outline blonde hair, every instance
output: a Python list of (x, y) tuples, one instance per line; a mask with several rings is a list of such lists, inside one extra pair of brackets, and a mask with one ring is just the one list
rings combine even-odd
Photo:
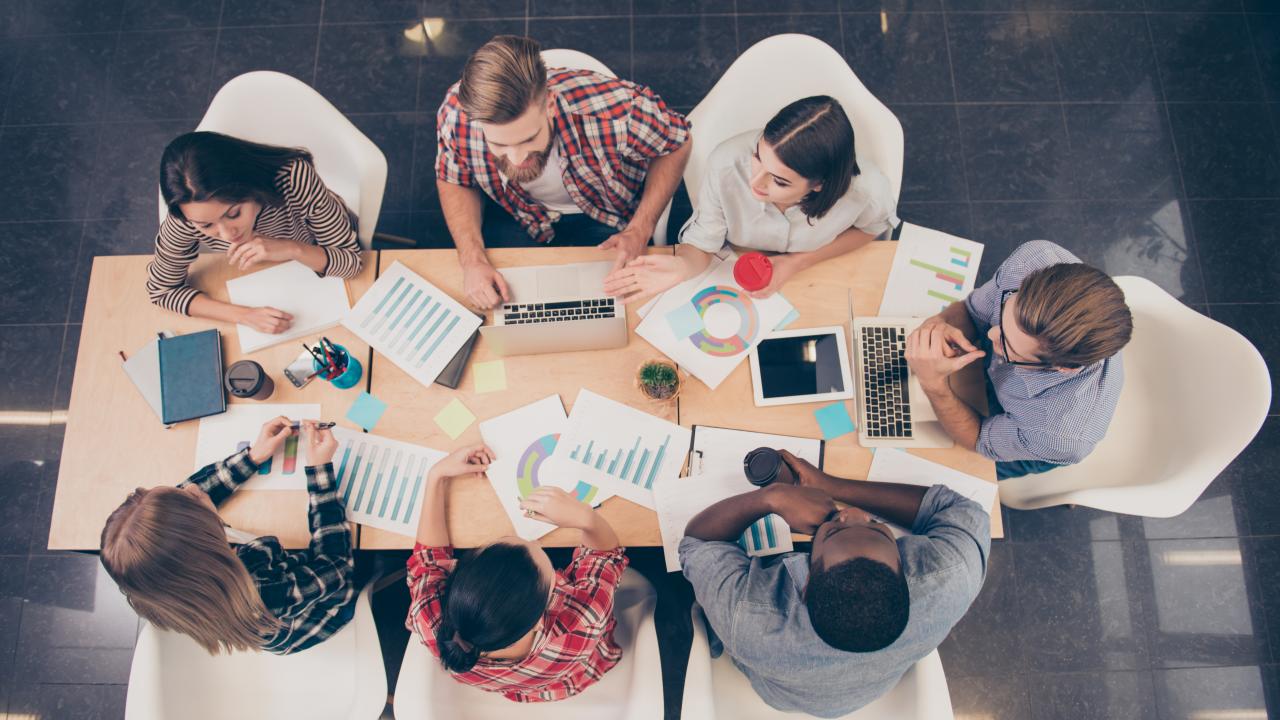
[(138, 615), (160, 628), (186, 634), (212, 654), (237, 650), (257, 650), (282, 624), (268, 611), (249, 572), (230, 547), (220, 518), (197, 498), (179, 488), (161, 487), (149, 489), (138, 488), (109, 516), (101, 536), (101, 562)]
[(540, 45), (532, 38), (509, 35), (499, 35), (487, 42), (470, 57), (463, 69), (457, 95), (461, 106), (472, 121), (502, 125), (516, 120), (535, 102), (545, 97), (547, 86), (547, 70), (541, 56)]

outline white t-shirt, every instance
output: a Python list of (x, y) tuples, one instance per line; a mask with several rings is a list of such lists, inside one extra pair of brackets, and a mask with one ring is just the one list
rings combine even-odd
[(550, 210), (565, 214), (581, 213), (581, 211), (575, 203), (565, 187), (563, 179), (564, 161), (558, 149), (559, 141), (552, 143), (550, 154), (542, 172), (537, 178), (522, 185), (523, 189), (535, 200)]
[(730, 138), (715, 148), (710, 156), (698, 203), (692, 216), (680, 231), (680, 241), (709, 253), (718, 252), (727, 241), (740, 247), (777, 252), (809, 252), (829, 244), (838, 235), (853, 226), (875, 237), (897, 225), (896, 204), (888, 180), (869, 160), (858, 158), (860, 174), (853, 178), (848, 190), (825, 215), (810, 222), (798, 205), (781, 212), (771, 203), (757, 199), (751, 192), (750, 179), (752, 153), (761, 134), (761, 130), (752, 130)]

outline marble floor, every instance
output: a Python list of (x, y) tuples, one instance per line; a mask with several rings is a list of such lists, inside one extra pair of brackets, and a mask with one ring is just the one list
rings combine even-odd
[[(1280, 0), (204, 0), (0, 0), (0, 369), (0, 710), (19, 718), (122, 718), (137, 619), (91, 555), (47, 552), (45, 544), (91, 260), (98, 255), (149, 252), (156, 228), (155, 168), (168, 139), (195, 126), (212, 94), (226, 80), (249, 69), (277, 69), (311, 82), (383, 149), (391, 166), (380, 229), (413, 238), (422, 246), (447, 246), (433, 185), (434, 110), (470, 51), (496, 33), (528, 33), (548, 47), (571, 47), (593, 54), (621, 75), (650, 85), (678, 110), (691, 109), (738, 53), (762, 37), (783, 32), (809, 33), (834, 46), (901, 121), (907, 138), (901, 217), (986, 243), (985, 274), (1017, 243), (1049, 237), (1111, 273), (1147, 276), (1194, 309), (1241, 331), (1280, 369)], [(1170, 520), (1151, 520), (1080, 509), (1004, 513), (1007, 538), (994, 544), (986, 589), (941, 649), (956, 714), (966, 720), (1129, 718), (1176, 720), (1253, 720), (1280, 713), (1280, 419), (1272, 415), (1255, 440), (1186, 514)], [(687, 645), (687, 584), (661, 577), (661, 624), (669, 718), (675, 718)], [(380, 594), (378, 614), (394, 627), (401, 596)], [(659, 555), (640, 550), (633, 559), (655, 578), (662, 575)], [(102, 458), (128, 472), (146, 473), (146, 458)], [(435, 18), (429, 43), (410, 38), (421, 18)], [(395, 556), (360, 560), (395, 565)]]

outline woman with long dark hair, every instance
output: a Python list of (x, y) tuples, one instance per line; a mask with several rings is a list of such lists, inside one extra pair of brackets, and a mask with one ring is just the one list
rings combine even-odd
[(828, 96), (812, 96), (795, 101), (778, 112), (764, 127), (725, 140), (711, 152), (698, 203), (690, 220), (681, 228), (676, 255), (642, 255), (606, 278), (605, 292), (626, 298), (663, 291), (705, 270), (712, 256), (726, 244), (772, 253), (773, 276), (768, 286), (751, 294), (760, 298), (773, 294), (796, 273), (823, 260), (854, 251), (897, 224), (896, 205), (888, 179), (865, 159), (856, 157), (853, 127), (839, 102)]
[(289, 327), (293, 318), (287, 313), (271, 307), (242, 307), (210, 298), (188, 284), (188, 269), (201, 246), (228, 253), (228, 261), (242, 271), (257, 263), (296, 260), (323, 276), (351, 277), (360, 272), (362, 261), (352, 213), (320, 179), (307, 150), (258, 144), (213, 132), (192, 132), (177, 137), (165, 149), (160, 164), (160, 189), (169, 212), (158, 231), (154, 261), (149, 265), (147, 287), (152, 303), (183, 314), (244, 324), (266, 333), (280, 333)]
[(415, 547), (407, 565), (412, 603), (407, 624), (457, 681), (522, 702), (558, 701), (575, 695), (596, 682), (621, 659), (621, 649), (614, 639), (614, 595), (628, 561), (613, 529), (592, 507), (556, 487), (540, 486), (520, 502), (526, 516), (563, 527), (580, 529), (583, 537), (567, 569), (557, 571), (541, 546), (514, 536), (501, 537), (460, 560), (454, 560), (445, 512), (445, 484), (450, 477), (484, 471), (494, 456), (482, 445), (457, 451), (430, 470)]

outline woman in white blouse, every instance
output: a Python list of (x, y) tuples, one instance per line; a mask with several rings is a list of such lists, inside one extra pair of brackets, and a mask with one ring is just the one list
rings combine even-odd
[(772, 252), (773, 274), (768, 286), (750, 295), (763, 298), (777, 292), (792, 275), (818, 262), (856, 250), (897, 224), (896, 203), (886, 176), (868, 162), (855, 157), (853, 128), (839, 101), (827, 96), (812, 96), (791, 103), (776, 114), (761, 131), (750, 131), (725, 140), (711, 153), (697, 208), (680, 232), (676, 255), (642, 255), (606, 278), (605, 292), (628, 299), (660, 292), (702, 272), (726, 242), (741, 248)]

